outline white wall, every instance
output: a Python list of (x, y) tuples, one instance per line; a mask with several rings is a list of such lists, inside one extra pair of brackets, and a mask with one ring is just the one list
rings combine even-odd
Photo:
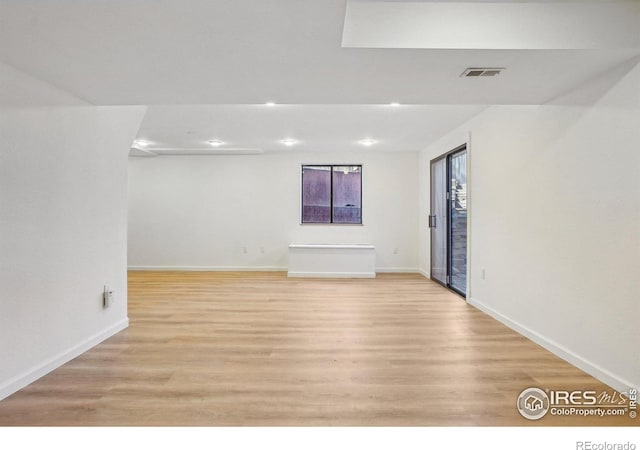
[[(588, 372), (619, 389), (640, 385), (640, 360), (637, 349), (640, 339), (638, 323), (640, 298), (640, 68), (636, 61), (622, 66), (553, 102), (542, 106), (494, 106), (427, 148), (420, 155), (421, 186), (420, 203), (428, 211), (428, 161), (470, 139), (470, 302), (483, 309)], [(430, 268), (425, 214), (420, 216), (421, 267), (426, 271)], [(486, 269), (486, 280), (480, 280), (481, 269)]]
[[(0, 65), (0, 79), (6, 81), (0, 88), (0, 276), (0, 400), (121, 329), (127, 326), (126, 268), (127, 153), (144, 113), (144, 108), (79, 106), (84, 102), (4, 65)], [(101, 297), (103, 285), (109, 283), (115, 289), (116, 300), (111, 309), (103, 310)], [(20, 106), (21, 99), (28, 107)]]
[[(416, 271), (418, 266), (417, 229), (418, 153), (378, 153), (365, 151), (354, 153), (275, 153), (259, 155), (233, 156), (130, 158), (129, 195), (129, 267), (136, 268), (286, 269), (288, 245), (293, 242), (306, 243), (370, 243), (376, 245), (377, 270)], [(303, 163), (339, 163), (363, 164), (363, 225), (300, 225), (300, 170)]]

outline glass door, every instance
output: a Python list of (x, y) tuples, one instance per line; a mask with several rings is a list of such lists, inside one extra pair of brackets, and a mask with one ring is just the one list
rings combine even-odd
[(447, 228), (448, 217), (446, 196), (447, 188), (447, 161), (445, 157), (431, 163), (431, 214), (429, 217), (429, 224), (431, 231), (431, 278), (443, 284), (447, 283), (447, 269), (448, 263), (447, 254), (448, 226)]
[(449, 225), (449, 284), (451, 288), (466, 297), (467, 283), (467, 178), (466, 174), (467, 162), (467, 153), (464, 149), (448, 156), (449, 164)]
[(429, 219), (431, 242), (431, 278), (465, 297), (467, 292), (467, 157), (466, 146), (462, 146), (431, 161), (431, 196), (430, 200), (431, 212)]

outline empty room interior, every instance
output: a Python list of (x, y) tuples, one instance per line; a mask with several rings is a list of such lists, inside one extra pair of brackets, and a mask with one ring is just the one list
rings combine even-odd
[[(638, 426), (635, 397), (640, 377), (640, 2), (292, 0), (101, 0), (0, 0), (0, 426)], [(604, 410), (602, 416), (570, 412), (568, 407)]]

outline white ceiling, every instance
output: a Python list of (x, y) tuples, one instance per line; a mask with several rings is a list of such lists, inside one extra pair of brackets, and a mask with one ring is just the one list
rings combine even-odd
[[(189, 106), (153, 106), (149, 108), (137, 137), (152, 142), (147, 148), (152, 151), (157, 148), (179, 148), (186, 149), (211, 148), (206, 141), (218, 138), (226, 143), (218, 148), (261, 148), (265, 151), (334, 151), (364, 149), (357, 141), (367, 138), (378, 140), (376, 144), (367, 148), (371, 151), (418, 151), (425, 147), (425, 142), (431, 142), (481, 111), (484, 107), (476, 105), (433, 105), (429, 106), (349, 105), (193, 105)], [(286, 138), (294, 138), (300, 142), (289, 148), (278, 141)]]
[(609, 2), (538, 2), (502, 3), (412, 2), (394, 2), (371, 0), (350, 0), (347, 5), (342, 42), (343, 47), (370, 48), (439, 49), (518, 49), (522, 50), (545, 49), (551, 50), (570, 49), (601, 49), (640, 48), (640, 3), (627, 1)]
[[(90, 103), (102, 105), (151, 104), (138, 136), (168, 147), (195, 148), (205, 140), (216, 137), (236, 147), (260, 147), (268, 151), (280, 148), (276, 141), (288, 134), (302, 140), (298, 148), (313, 150), (348, 149), (366, 134), (379, 140), (376, 150), (417, 150), (490, 104), (542, 104), (639, 54), (638, 48), (511, 50), (502, 49), (342, 48), (347, 0), (0, 0), (0, 61), (69, 92)], [(475, 66), (508, 68), (496, 78), (460, 79), (463, 69)], [(394, 110), (380, 105), (398, 101), (404, 105)], [(604, 24), (596, 33), (605, 33), (617, 24)], [(284, 104), (268, 110), (262, 104), (268, 101)]]
[[(632, 57), (637, 51), (625, 49), (575, 50), (463, 50), (347, 48), (341, 46), (347, 0), (111, 0), (89, 1), (67, 0), (0, 0), (0, 59), (19, 69), (69, 91), (94, 104), (256, 104), (269, 101), (292, 104), (377, 104), (395, 101), (411, 104), (538, 104)], [(469, 66), (495, 66), (509, 68), (499, 79), (466, 80), (458, 77)]]

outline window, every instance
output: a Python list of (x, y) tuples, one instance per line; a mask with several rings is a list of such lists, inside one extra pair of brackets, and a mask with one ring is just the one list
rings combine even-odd
[(302, 223), (362, 224), (362, 176), (362, 165), (302, 165)]

